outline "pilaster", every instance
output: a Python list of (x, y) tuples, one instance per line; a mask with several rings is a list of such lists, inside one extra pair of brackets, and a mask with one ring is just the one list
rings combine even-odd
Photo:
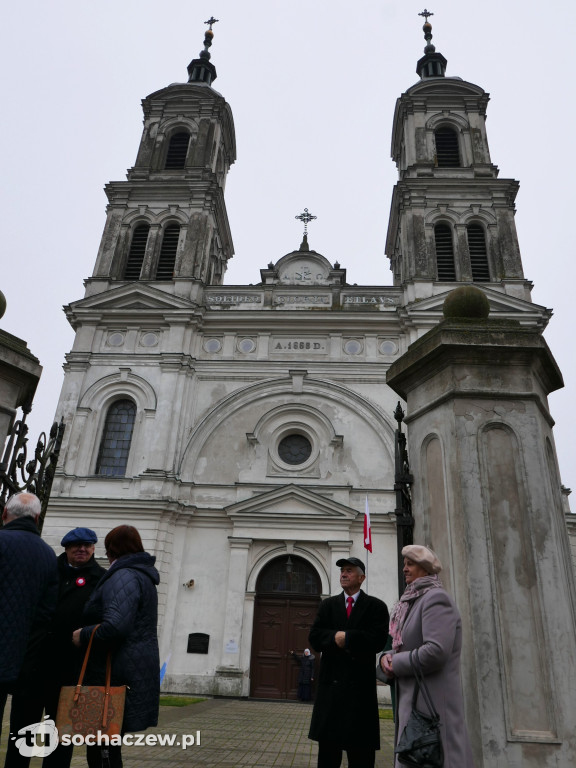
[(243, 646), (243, 629), (244, 611), (248, 570), (248, 553), (253, 540), (249, 538), (241, 538), (229, 536), (230, 553), (228, 568), (228, 582), (226, 594), (225, 616), (220, 665), (217, 670), (216, 685), (219, 693), (223, 695), (241, 695), (243, 674), (240, 664)]

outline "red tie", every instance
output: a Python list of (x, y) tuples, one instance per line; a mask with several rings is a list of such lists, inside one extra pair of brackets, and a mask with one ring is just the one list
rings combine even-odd
[(351, 614), (354, 603), (354, 598), (350, 595), (347, 599), (347, 605), (346, 610), (347, 614), (347, 618), (349, 618)]

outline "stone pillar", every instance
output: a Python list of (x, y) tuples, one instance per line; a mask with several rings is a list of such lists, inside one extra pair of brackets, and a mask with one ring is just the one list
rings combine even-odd
[(11, 429), (18, 407), (31, 405), (42, 370), (38, 360), (28, 349), (26, 342), (6, 332), (0, 330), (0, 459), (6, 438)]
[(222, 695), (241, 696), (242, 692), (244, 672), (240, 667), (240, 663), (243, 635), (243, 625), (247, 577), (248, 555), (252, 540), (248, 538), (229, 537), (230, 550), (227, 593), (225, 609), (224, 629), (221, 653), (221, 663), (216, 672), (216, 692)]
[(443, 580), (462, 612), (464, 639), (462, 670), (467, 719), (477, 767), (567, 768), (576, 764), (576, 731), (574, 727), (574, 699), (576, 688), (576, 592), (564, 515), (547, 395), (563, 385), (561, 375), (540, 331), (497, 319), (447, 319), (410, 346), (406, 354), (390, 367), (386, 381), (407, 403), (408, 449), (415, 482), (413, 490), (414, 541), (432, 546), (444, 564)]

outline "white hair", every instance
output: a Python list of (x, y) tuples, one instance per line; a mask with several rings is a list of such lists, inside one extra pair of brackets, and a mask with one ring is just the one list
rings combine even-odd
[(41, 514), (41, 503), (37, 496), (28, 492), (20, 492), (11, 496), (7, 501), (5, 509), (9, 517), (14, 518), (30, 517), (34, 518)]

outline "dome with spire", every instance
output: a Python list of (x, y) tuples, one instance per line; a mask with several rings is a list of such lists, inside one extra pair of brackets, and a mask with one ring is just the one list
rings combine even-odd
[(199, 58), (192, 60), (187, 69), (189, 76), (188, 83), (194, 83), (203, 82), (209, 85), (217, 78), (216, 68), (210, 61), (211, 56), (208, 49), (211, 47), (214, 34), (211, 26), (219, 20), (212, 17), (204, 23), (210, 26), (205, 32), (204, 43), (204, 49), (199, 53)]
[(418, 75), (423, 79), (434, 77), (444, 77), (447, 65), (447, 61), (443, 55), (436, 52), (436, 48), (432, 43), (432, 26), (428, 19), (433, 13), (425, 10), (417, 15), (425, 17), (425, 22), (423, 26), (424, 37), (426, 41), (426, 45), (424, 49), (424, 56), (418, 61), (416, 70)]

